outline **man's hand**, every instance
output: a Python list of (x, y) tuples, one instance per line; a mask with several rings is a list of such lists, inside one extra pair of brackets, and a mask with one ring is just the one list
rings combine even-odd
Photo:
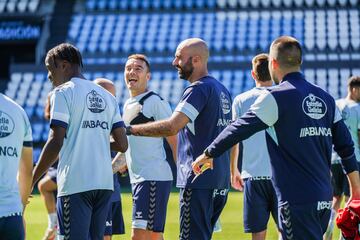
[(195, 175), (201, 174), (204, 170), (202, 168), (203, 165), (206, 165), (206, 169), (211, 168), (209, 169), (213, 169), (213, 158), (211, 158), (207, 157), (204, 153), (198, 157), (192, 164), (192, 168)]
[(126, 160), (125, 153), (119, 152), (114, 158), (112, 161), (112, 167), (113, 173), (120, 172), (120, 173), (124, 173), (127, 169), (127, 165)]
[(234, 189), (239, 191), (243, 191), (244, 185), (244, 183), (241, 177), (241, 175), (238, 169), (237, 168), (233, 170), (235, 171), (231, 173), (231, 185)]

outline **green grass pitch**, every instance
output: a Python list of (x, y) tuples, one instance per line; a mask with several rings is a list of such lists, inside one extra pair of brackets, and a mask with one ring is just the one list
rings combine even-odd
[[(214, 233), (212, 240), (246, 240), (251, 239), (251, 235), (243, 233), (242, 215), (243, 201), (243, 197), (242, 193), (236, 192), (230, 192), (227, 204), (221, 215), (222, 232)], [(41, 239), (47, 226), (47, 216), (45, 207), (39, 195), (35, 195), (31, 200), (29, 205), (27, 207), (25, 215), (27, 226), (27, 240), (36, 240)], [(166, 226), (164, 235), (165, 239), (170, 240), (178, 239), (179, 227), (179, 207), (178, 202), (179, 196), (177, 192), (171, 192), (168, 206)], [(131, 229), (131, 218), (132, 208), (131, 193), (122, 193), (123, 212), (125, 223), (126, 234), (113, 237), (114, 240), (127, 239), (131, 239), (130, 235)], [(268, 229), (267, 239), (273, 240), (277, 240), (277, 233), (274, 222), (271, 220)], [(335, 231), (335, 236), (338, 236), (339, 232), (336, 228)]]

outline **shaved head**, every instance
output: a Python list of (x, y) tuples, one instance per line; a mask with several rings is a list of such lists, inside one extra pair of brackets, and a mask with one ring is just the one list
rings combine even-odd
[(287, 69), (296, 68), (300, 67), (300, 66), (302, 62), (302, 52), (300, 43), (294, 38), (289, 36), (282, 36), (273, 41), (270, 48), (270, 57), (276, 59), (282, 69)]
[(114, 96), (116, 95), (115, 86), (113, 82), (112, 81), (105, 78), (98, 78), (94, 80), (94, 83), (102, 87), (108, 91)]
[(198, 56), (201, 58), (202, 62), (206, 63), (208, 60), (209, 56), (209, 52), (208, 47), (205, 41), (199, 38), (190, 38), (183, 41), (178, 45), (177, 50), (177, 51), (182, 50), (186, 51), (189, 55), (194, 56)]
[(176, 49), (175, 58), (171, 64), (178, 69), (178, 73), (180, 78), (192, 82), (196, 81), (202, 77), (208, 75), (207, 65), (209, 56), (209, 50), (207, 45), (205, 41), (199, 38), (190, 38), (181, 42)]

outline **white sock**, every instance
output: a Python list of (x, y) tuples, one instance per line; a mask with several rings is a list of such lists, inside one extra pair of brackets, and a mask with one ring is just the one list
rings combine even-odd
[(57, 227), (57, 215), (55, 211), (54, 213), (52, 213), (48, 214), (48, 228), (51, 229), (55, 227), (56, 225)]

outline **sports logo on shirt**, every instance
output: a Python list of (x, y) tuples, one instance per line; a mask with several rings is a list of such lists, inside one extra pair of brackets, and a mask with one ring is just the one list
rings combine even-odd
[(231, 110), (231, 103), (230, 101), (225, 94), (226, 93), (221, 92), (220, 97), (220, 104), (222, 108), (223, 114), (228, 114)]
[(91, 91), (91, 92), (87, 94), (86, 98), (87, 104), (87, 106), (90, 111), (94, 113), (99, 113), (105, 110), (106, 106), (106, 102), (103, 97), (94, 90)]
[(15, 124), (14, 123), (13, 119), (7, 113), (0, 111), (0, 138), (3, 138), (9, 136), (13, 132)]
[(327, 111), (327, 107), (324, 101), (320, 98), (311, 93), (303, 100), (302, 106), (304, 113), (309, 116), (309, 117), (317, 120), (323, 118)]

